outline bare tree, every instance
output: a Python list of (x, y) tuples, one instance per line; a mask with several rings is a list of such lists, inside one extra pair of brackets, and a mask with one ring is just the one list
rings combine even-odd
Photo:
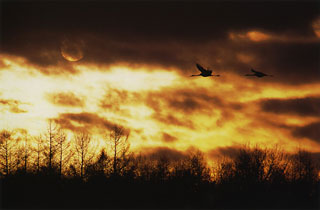
[(34, 158), (36, 158), (35, 163), (36, 163), (37, 173), (39, 173), (40, 172), (41, 162), (43, 147), (43, 139), (41, 135), (39, 135), (39, 136), (35, 138), (35, 141), (36, 145), (33, 149), (32, 147), (32, 151), (36, 153), (36, 157)]
[(51, 169), (52, 171), (54, 158), (57, 151), (58, 146), (57, 142), (58, 132), (59, 129), (57, 125), (52, 122), (52, 120), (49, 120), (48, 124), (47, 131), (45, 134), (45, 141), (43, 145), (44, 146), (43, 150), (45, 157), (47, 160), (47, 166), (50, 171)]
[(83, 132), (76, 134), (74, 138), (75, 142), (75, 151), (77, 160), (80, 165), (80, 175), (82, 179), (84, 175), (84, 169), (85, 167), (93, 157), (94, 156), (89, 156), (89, 146), (91, 141), (91, 137), (88, 133), (83, 131)]
[[(21, 168), (22, 168), (23, 172), (25, 172), (26, 173), (28, 169), (28, 165), (31, 154), (30, 148), (31, 148), (29, 144), (31, 139), (31, 138), (26, 130), (22, 129), (18, 129), (20, 135), (17, 139), (19, 146), (18, 150), (15, 151), (16, 161), (17, 166)], [(20, 164), (21, 162), (21, 166), (19, 166)], [(20, 144), (19, 142), (20, 140)]]
[(26, 133), (24, 140), (24, 146), (23, 144), (24, 150), (24, 171), (27, 172), (28, 160), (30, 152), (29, 151), (29, 137)]
[(3, 170), (6, 175), (9, 175), (12, 167), (12, 154), (14, 145), (12, 135), (13, 137), (13, 133), (7, 130), (2, 130), (0, 133), (0, 151), (1, 165), (3, 166)]
[(99, 154), (95, 162), (88, 164), (85, 169), (89, 176), (93, 177), (96, 176), (105, 176), (108, 172), (107, 170), (111, 167), (108, 167), (111, 161), (106, 152), (104, 149), (101, 149)]
[(231, 183), (234, 178), (235, 174), (234, 171), (234, 165), (233, 160), (231, 160), (225, 156), (224, 156), (219, 159), (217, 164), (214, 168), (213, 170), (214, 170), (215, 181), (216, 181), (223, 184), (226, 183)]
[(266, 151), (258, 148), (259, 147), (252, 148), (252, 149), (248, 147), (249, 148), (240, 148), (238, 153), (234, 161), (235, 171), (235, 176), (242, 180), (243, 183), (260, 183), (263, 181), (264, 175), (264, 170), (266, 165), (267, 153)]
[[(71, 142), (69, 141), (67, 141), (67, 137), (65, 132), (64, 131), (60, 129), (58, 133), (57, 142), (59, 157), (59, 174), (61, 177), (62, 173), (63, 164), (69, 160), (72, 155), (72, 151), (71, 153), (70, 148)], [(67, 152), (68, 152), (68, 154), (64, 154)]]
[(204, 156), (204, 154), (199, 150), (195, 150), (197, 151), (192, 152), (187, 159), (188, 167), (190, 170), (192, 176), (195, 177), (198, 182), (206, 181), (210, 181), (210, 170), (207, 165), (207, 161)]
[(278, 184), (285, 181), (287, 177), (288, 171), (288, 162), (289, 164), (288, 158), (284, 151), (277, 146), (276, 146), (271, 149), (267, 150), (266, 151), (266, 155), (267, 154), (265, 167), (264, 180), (266, 182), (272, 183), (276, 183)]
[[(116, 125), (114, 125), (109, 135), (109, 143), (110, 143), (113, 156), (113, 173), (114, 175), (118, 174), (119, 170), (126, 166), (125, 165), (126, 157), (128, 153), (130, 146), (128, 139), (129, 137), (129, 131), (127, 131), (124, 127)], [(119, 167), (119, 162), (121, 161), (123, 162), (122, 166)]]
[(159, 156), (155, 161), (153, 172), (153, 176), (155, 180), (156, 181), (161, 183), (166, 181), (169, 177), (169, 173), (170, 161), (167, 156)]
[(318, 174), (317, 173), (317, 169), (314, 161), (312, 158), (310, 153), (304, 150), (301, 149), (300, 148), (296, 154), (292, 156), (291, 161), (291, 179), (294, 181), (305, 182), (310, 183), (317, 179)]

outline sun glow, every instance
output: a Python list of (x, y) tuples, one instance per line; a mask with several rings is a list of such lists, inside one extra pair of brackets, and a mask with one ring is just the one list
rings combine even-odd
[(268, 34), (257, 31), (251, 31), (247, 33), (247, 37), (251, 40), (256, 42), (265, 41), (270, 39), (270, 35), (268, 35)]
[(318, 17), (312, 24), (313, 29), (315, 34), (319, 39), (320, 37), (320, 17)]
[(259, 31), (253, 30), (251, 31), (237, 33), (233, 32), (229, 33), (229, 38), (232, 40), (247, 40), (255, 42), (259, 42), (271, 40), (272, 36), (266, 33)]
[(168, 86), (174, 82), (178, 77), (175, 73), (171, 72), (167, 72), (162, 70), (154, 70), (151, 72), (148, 71), (148, 69), (136, 69), (132, 70), (127, 67), (115, 66), (110, 69), (109, 72), (104, 72), (102, 68), (97, 71), (91, 71), (88, 67), (84, 66), (77, 66), (77, 70), (78, 69), (82, 72), (81, 75), (82, 75), (81, 79), (85, 79), (85, 81), (92, 82), (99, 85), (104, 84), (111, 87), (117, 87), (117, 89), (121, 89), (131, 91), (154, 90), (159, 90), (161, 87)]
[[(266, 116), (259, 115), (259, 108), (256, 103), (260, 100), (272, 98), (285, 99), (296, 98), (314, 95), (316, 89), (320, 88), (319, 84), (313, 84), (297, 87), (265, 83), (261, 89), (257, 84), (257, 80), (251, 80), (233, 73), (226, 73), (220, 78), (192, 78), (168, 70), (149, 67), (134, 68), (122, 65), (116, 65), (108, 67), (74, 63), (72, 67), (76, 70), (76, 74), (48, 75), (35, 71), (35, 67), (29, 65), (21, 58), (4, 56), (2, 68), (0, 72), (1, 83), (0, 90), (2, 100), (15, 100), (19, 102), (14, 109), (22, 112), (14, 114), (7, 106), (1, 106), (2, 128), (25, 128), (33, 135), (37, 135), (45, 131), (47, 124), (47, 119), (57, 119), (67, 113), (70, 118), (70, 125), (77, 127), (83, 126), (83, 119), (88, 123), (100, 123), (98, 127), (91, 127), (98, 134), (95, 138), (100, 140), (102, 145), (101, 134), (106, 135), (107, 131), (104, 127), (107, 123), (118, 123), (130, 128), (131, 132), (130, 138), (133, 149), (144, 147), (169, 146), (183, 151), (191, 147), (196, 147), (204, 151), (208, 151), (213, 148), (233, 145), (245, 142), (275, 144), (282, 139), (290, 139), (291, 133), (280, 128), (276, 131), (263, 126), (263, 122), (256, 120)], [(300, 126), (315, 122), (314, 119), (298, 118), (274, 117), (280, 121), (292, 126)], [(294, 148), (295, 143), (288, 140), (282, 140), (284, 144), (289, 144), (288, 149)], [(163, 133), (170, 134), (172, 141), (166, 142), (163, 138)], [(240, 55), (239, 59), (246, 61), (252, 58), (245, 55)], [(238, 108), (232, 108), (234, 103), (247, 104)], [(253, 130), (249, 128), (255, 123), (260, 124)], [(205, 94), (208, 98), (201, 98)]]

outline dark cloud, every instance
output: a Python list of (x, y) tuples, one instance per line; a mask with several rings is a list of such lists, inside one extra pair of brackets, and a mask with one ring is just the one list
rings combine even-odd
[(165, 132), (163, 132), (162, 135), (162, 141), (168, 143), (174, 142), (178, 140), (176, 137), (169, 134)]
[[(145, 98), (145, 104), (154, 110), (154, 112), (151, 117), (156, 120), (165, 124), (169, 125), (180, 126), (189, 128), (193, 129), (194, 127), (193, 123), (189, 120), (177, 115), (177, 111), (180, 112), (184, 112), (186, 111), (183, 109), (184, 105), (182, 101), (180, 103), (178, 107), (177, 106), (171, 104), (179, 103), (179, 102), (174, 102), (174, 96), (175, 92), (173, 91), (169, 91), (164, 90), (164, 92), (158, 92), (160, 91), (152, 92), (148, 93)], [(170, 110), (169, 113), (168, 112), (167, 114), (168, 110)]]
[(63, 106), (79, 107), (83, 107), (85, 105), (85, 101), (80, 97), (71, 92), (61, 92), (59, 93), (51, 93), (46, 95), (46, 98), (52, 103), (56, 105)]
[(309, 124), (305, 126), (300, 127), (296, 127), (296, 128), (292, 130), (292, 135), (296, 137), (303, 138), (309, 138), (309, 139), (318, 143), (320, 143), (320, 122), (315, 122), (310, 124)]
[[(217, 110), (221, 111), (221, 115), (217, 123), (221, 127), (227, 120), (232, 120), (234, 116), (234, 112), (242, 110), (244, 104), (229, 102), (218, 96), (211, 94), (208, 90), (199, 88), (201, 89), (174, 89), (176, 90), (168, 89), (164, 89), (160, 92), (156, 91), (148, 93), (145, 100), (147, 105), (156, 112), (151, 116), (155, 119), (161, 122), (168, 124), (188, 127), (192, 129), (194, 128), (192, 121), (188, 120), (187, 116), (195, 114), (205, 114), (211, 116), (218, 113), (214, 112)], [(167, 114), (168, 109), (171, 113)]]
[[(60, 56), (60, 43), (67, 38), (71, 40), (79, 40), (84, 43), (84, 51), (85, 57), (79, 63), (107, 64), (122, 63), (168, 67), (175, 67), (181, 70), (181, 75), (195, 71), (194, 62), (201, 62), (216, 69), (244, 73), (252, 66), (277, 75), (272, 81), (276, 82), (295, 83), (317, 82), (319, 51), (319, 42), (313, 43), (301, 42), (274, 42), (256, 43), (244, 42), (236, 43), (229, 39), (230, 32), (243, 33), (252, 30), (259, 30), (268, 33), (290, 37), (303, 37), (303, 40), (314, 39), (315, 35), (311, 24), (320, 14), (317, 2), (202, 2), (121, 2), (103, 2), (99, 1), (89, 2), (62, 2), (43, 2), (14, 3), (6, 2), (2, 4), (2, 38), (1, 49), (6, 53), (20, 55), (27, 58), (30, 62), (42, 67), (38, 69), (46, 74), (61, 73), (59, 69), (52, 72), (44, 67), (58, 65), (70, 73), (76, 73), (71, 64)], [(237, 53), (248, 53), (255, 56), (254, 62), (250, 65), (237, 60)]]
[(27, 112), (27, 111), (20, 108), (19, 106), (23, 104), (23, 103), (17, 100), (7, 99), (0, 99), (0, 106), (2, 106), (6, 109), (13, 113), (23, 113)]
[(266, 112), (270, 112), (278, 114), (286, 114), (302, 116), (314, 116), (319, 117), (320, 115), (320, 97), (305, 97), (305, 98), (283, 99), (268, 99), (260, 101), (261, 109)]
[(123, 109), (121, 109), (121, 105), (129, 104), (131, 105), (139, 103), (143, 99), (142, 95), (136, 92), (131, 92), (124, 90), (120, 90), (112, 88), (109, 88), (109, 89), (105, 91), (105, 93), (101, 99), (99, 105), (102, 109), (104, 109), (114, 111), (123, 111)]
[(130, 117), (134, 117), (134, 112), (133, 112), (125, 106), (128, 105), (133, 106), (137, 105), (141, 105), (142, 102), (143, 104), (143, 96), (141, 93), (130, 91), (116, 89), (112, 88), (108, 88), (105, 92), (105, 94), (100, 98), (98, 106), (104, 111), (107, 111), (122, 115), (123, 116)]
[(179, 110), (183, 110), (184, 112), (188, 112), (190, 113), (197, 110), (202, 107), (200, 103), (199, 103), (195, 100), (194, 99), (189, 97), (190, 98), (182, 98), (181, 100), (177, 99), (172, 99), (168, 101), (169, 103), (169, 107)]
[[(93, 113), (83, 112), (81, 113), (65, 113), (61, 114), (56, 118), (53, 120), (63, 128), (75, 131), (86, 129), (89, 130), (95, 128), (97, 128), (101, 130), (111, 130), (115, 124), (106, 119), (101, 117), (98, 115)], [(81, 124), (79, 125), (75, 125), (74, 123)]]
[(103, 109), (115, 112), (119, 112), (124, 115), (129, 116), (125, 109), (121, 108), (121, 105), (131, 104), (129, 105), (137, 104), (135, 105), (144, 104), (151, 108), (155, 112), (150, 116), (154, 119), (168, 125), (180, 126), (194, 129), (194, 125), (192, 121), (187, 119), (185, 115), (202, 114), (206, 114), (211, 115), (215, 113), (211, 110), (218, 110), (222, 111), (221, 118), (218, 124), (221, 124), (228, 120), (233, 119), (233, 111), (240, 111), (244, 106), (240, 103), (236, 103), (224, 101), (223, 99), (215, 95), (210, 94), (209, 90), (203, 89), (176, 89), (164, 88), (159, 91), (148, 91), (145, 95), (144, 93), (130, 92), (123, 90), (110, 89), (106, 90), (105, 94), (101, 100), (99, 106)]
[(146, 147), (140, 149), (142, 155), (144, 155), (149, 158), (152, 159), (159, 160), (157, 159), (162, 158), (164, 157), (175, 161), (183, 159), (187, 157), (187, 154), (183, 152), (172, 148), (166, 147)]
[[(160, 92), (152, 92), (148, 94), (147, 99), (147, 104), (155, 110), (159, 111), (161, 104), (163, 104), (169, 108), (174, 110), (180, 112), (188, 114), (199, 113), (204, 112), (209, 114), (208, 110), (218, 108), (228, 108), (236, 110), (241, 110), (243, 106), (239, 103), (230, 103), (225, 101), (221, 98), (219, 96), (213, 95), (207, 90), (203, 88), (199, 88), (197, 89), (177, 89), (173, 90), (169, 89), (165, 89)], [(162, 103), (158, 103), (161, 98)]]
[(107, 90), (104, 96), (103, 99), (101, 99), (100, 107), (104, 108), (109, 109), (113, 107), (118, 110), (120, 105), (120, 104), (129, 102), (128, 101), (128, 98), (129, 92), (124, 90), (113, 89)]
[(167, 114), (167, 115), (159, 113), (157, 113), (157, 112), (153, 114), (152, 117), (154, 119), (165, 124), (170, 125), (186, 127), (192, 129), (194, 129), (194, 125), (191, 120), (186, 119), (183, 117), (177, 117), (171, 114)]
[[(178, 39), (177, 38), (201, 42), (215, 38), (224, 37), (226, 32), (230, 29), (247, 29), (260, 27), (270, 31), (288, 31), (294, 34), (301, 34), (306, 35), (313, 34), (309, 24), (318, 14), (317, 2), (255, 2), (197, 2), (113, 2), (103, 2), (99, 1), (91, 2), (79, 2), (75, 5), (73, 1), (65, 2), (43, 2), (13, 3), (7, 2), (3, 3), (3, 26), (6, 33), (4, 38), (9, 39), (9, 35), (16, 35), (15, 32), (24, 32), (25, 29), (36, 30), (66, 32), (74, 31), (78, 32), (91, 31), (107, 35), (113, 39), (130, 40), (135, 40), (139, 41), (149, 37), (148, 40)], [(16, 14), (21, 14), (17, 18)]]
[(227, 157), (233, 159), (237, 156), (241, 147), (237, 146), (228, 146), (224, 147), (218, 147), (208, 151), (207, 154), (210, 159), (216, 159), (222, 157)]
[[(281, 116), (280, 118), (274, 117), (271, 118), (265, 115), (259, 115), (261, 116), (256, 116), (255, 120), (251, 122), (248, 126), (251, 127), (255, 127), (258, 125), (260, 125), (262, 127), (270, 127), (273, 129), (280, 129), (291, 130), (295, 128), (293, 125), (290, 125), (285, 122), (282, 121)], [(247, 130), (251, 132), (251, 129)]]
[(162, 106), (164, 106), (163, 102), (166, 96), (165, 95), (164, 93), (162, 96), (162, 94), (158, 92), (159, 93), (154, 93), (150, 92), (152, 93), (148, 93), (145, 100), (146, 105), (153, 109), (154, 111), (159, 113), (160, 112), (162, 111)]
[(320, 42), (318, 41), (316, 42), (305, 43), (301, 42), (275, 42), (255, 43), (248, 45), (240, 47), (239, 48), (252, 54), (256, 56), (256, 61), (251, 65), (258, 70), (274, 75), (275, 77), (269, 79), (269, 81), (274, 81), (283, 83), (294, 84), (300, 84), (314, 82), (319, 82), (320, 74), (319, 68), (320, 50), (319, 52)]
[(216, 125), (220, 127), (222, 127), (224, 124), (225, 123), (232, 120), (234, 118), (234, 114), (233, 111), (227, 108), (225, 109), (222, 108), (220, 111), (221, 111), (221, 113), (218, 120), (216, 121)]

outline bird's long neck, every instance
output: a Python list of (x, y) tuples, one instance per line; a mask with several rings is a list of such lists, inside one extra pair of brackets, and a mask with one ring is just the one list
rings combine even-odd
[(257, 76), (254, 74), (247, 74), (244, 76)]
[(198, 75), (190, 75), (193, 76), (202, 76), (200, 74)]

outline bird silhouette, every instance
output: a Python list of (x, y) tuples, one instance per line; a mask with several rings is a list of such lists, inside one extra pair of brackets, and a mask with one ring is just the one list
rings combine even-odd
[(269, 76), (273, 77), (273, 75), (269, 75), (255, 70), (253, 69), (250, 70), (255, 74), (247, 74), (244, 76), (253, 76), (260, 77)]
[(196, 65), (198, 69), (201, 73), (198, 75), (190, 75), (193, 76), (202, 76), (204, 77), (215, 76), (219, 77), (221, 75), (212, 75), (212, 70), (206, 69), (204, 69), (201, 65), (197, 64)]

